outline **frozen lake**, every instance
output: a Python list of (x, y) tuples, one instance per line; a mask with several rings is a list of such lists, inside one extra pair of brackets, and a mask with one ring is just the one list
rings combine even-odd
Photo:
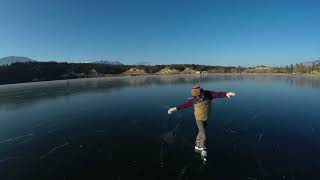
[[(317, 153), (320, 149), (320, 78), (308, 76), (249, 74), (220, 74), (216, 75), (196, 75), (140, 76), (69, 80), (0, 86), (0, 180), (16, 180), (99, 179), (226, 179), (286, 179), (290, 180), (305, 179), (320, 179), (320, 157)], [(190, 88), (195, 85), (200, 85), (207, 90), (237, 92), (237, 97), (216, 99), (212, 103), (212, 111), (206, 131), (207, 135), (208, 161), (204, 166), (198, 154), (194, 152), (194, 141), (197, 131), (192, 108), (177, 112), (172, 115), (167, 114), (168, 108), (182, 103), (190, 97)]]

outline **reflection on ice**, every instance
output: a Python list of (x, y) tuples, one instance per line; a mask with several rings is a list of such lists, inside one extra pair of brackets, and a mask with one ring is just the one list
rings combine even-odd
[(163, 153), (163, 142), (161, 142), (160, 151), (160, 162), (162, 164), (160, 164), (162, 168), (164, 166)]
[(129, 86), (143, 86), (157, 84), (173, 84), (194, 83), (198, 84), (201, 79), (201, 83), (212, 81), (242, 81), (247, 80), (270, 81), (281, 81), (293, 86), (317, 88), (320, 88), (320, 78), (308, 76), (293, 76), (282, 74), (283, 75), (275, 74), (203, 74), (199, 75), (157, 75), (135, 76), (109, 77), (86, 79), (80, 79), (64, 80), (44, 82), (26, 83), (22, 84), (0, 85), (0, 109), (2, 106), (7, 108), (7, 105), (14, 105), (16, 109), (21, 106), (25, 106), (29, 103), (43, 99), (49, 98), (53, 98), (61, 96), (69, 96), (75, 94), (90, 92), (103, 92), (120, 89)]
[(180, 172), (178, 176), (178, 180), (188, 179), (188, 177), (186, 177), (186, 173), (190, 165), (190, 163), (186, 165), (185, 165)]
[[(161, 140), (162, 140), (167, 143), (169, 144), (173, 144), (176, 140), (177, 134), (178, 129), (182, 121), (182, 118), (179, 118), (179, 120), (176, 125), (172, 130), (166, 132), (161, 135)], [(171, 121), (171, 115), (169, 118), (169, 121)]]
[(263, 136), (263, 133), (260, 133), (259, 136), (258, 142), (260, 143)]
[(170, 131), (168, 132), (167, 132), (161, 135), (161, 139), (165, 142), (169, 144), (173, 144), (175, 142), (176, 138), (176, 134), (171, 131)]

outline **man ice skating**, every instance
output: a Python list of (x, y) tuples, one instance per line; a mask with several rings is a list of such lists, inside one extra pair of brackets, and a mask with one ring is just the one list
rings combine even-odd
[(168, 114), (172, 114), (172, 112), (179, 110), (180, 110), (193, 106), (194, 108), (194, 113), (196, 121), (197, 126), (199, 131), (198, 134), (196, 138), (195, 149), (197, 152), (201, 152), (201, 156), (205, 162), (207, 154), (206, 150), (205, 143), (206, 138), (205, 131), (206, 122), (209, 116), (211, 100), (215, 98), (221, 98), (235, 96), (235, 92), (216, 92), (212, 91), (204, 90), (199, 86), (196, 86), (191, 89), (192, 98), (190, 98), (184, 103), (175, 107), (173, 107), (168, 110)]

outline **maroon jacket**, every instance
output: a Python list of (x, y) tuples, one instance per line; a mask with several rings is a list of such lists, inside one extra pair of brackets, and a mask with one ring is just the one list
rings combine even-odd
[[(211, 100), (215, 98), (222, 98), (226, 97), (227, 92), (220, 92), (208, 91), (206, 90), (202, 93), (204, 93), (204, 100)], [(177, 110), (179, 110), (187, 108), (192, 106), (199, 101), (198, 100), (196, 97), (194, 97), (190, 99), (184, 103), (177, 106)]]

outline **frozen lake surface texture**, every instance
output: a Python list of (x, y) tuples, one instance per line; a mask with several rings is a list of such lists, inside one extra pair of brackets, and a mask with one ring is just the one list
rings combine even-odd
[[(54, 81), (0, 86), (0, 180), (51, 180), (135, 179), (223, 179), (234, 180), (238, 179), (257, 180), (270, 179), (275, 180), (320, 179), (320, 142), (320, 78), (308, 76), (272, 75), (257, 74), (220, 74), (216, 75), (204, 75), (136, 76)], [(168, 108), (184, 102), (190, 97), (190, 90), (193, 85), (201, 85), (204, 89), (218, 91), (233, 91), (237, 93), (236, 97), (230, 98), (214, 99), (206, 130), (207, 136), (208, 160), (205, 165), (198, 154), (194, 152), (194, 142), (197, 131), (192, 108), (177, 112), (171, 115), (167, 115)]]

